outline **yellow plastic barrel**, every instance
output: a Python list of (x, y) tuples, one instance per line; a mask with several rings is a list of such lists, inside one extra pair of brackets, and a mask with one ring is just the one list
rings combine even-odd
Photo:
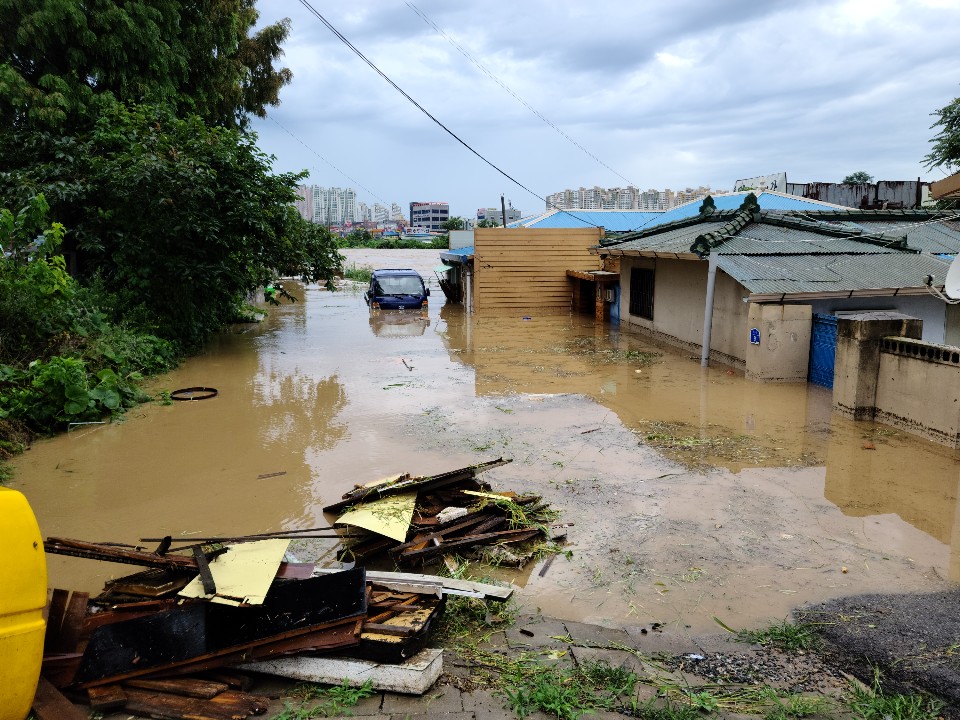
[(47, 579), (42, 537), (34, 515), (25, 497), (20, 492), (0, 487), (0, 566), (3, 575), (0, 579), (0, 720), (24, 720), (29, 713), (38, 682), (43, 652), (45, 625), (43, 614), (47, 599)]

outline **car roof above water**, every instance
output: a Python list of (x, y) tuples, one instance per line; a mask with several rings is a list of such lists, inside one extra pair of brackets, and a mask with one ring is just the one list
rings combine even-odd
[(385, 268), (383, 269), (378, 269), (373, 272), (374, 275), (388, 274), (405, 275), (415, 275), (419, 276), (419, 274), (416, 270), (409, 268)]

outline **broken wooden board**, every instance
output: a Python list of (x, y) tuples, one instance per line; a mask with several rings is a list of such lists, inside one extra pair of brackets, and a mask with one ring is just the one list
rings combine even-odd
[(369, 487), (361, 487), (343, 495), (343, 499), (323, 508), (324, 512), (336, 513), (363, 500), (368, 500), (394, 494), (412, 491), (419, 491), (444, 487), (451, 484), (475, 478), (477, 474), (489, 469), (512, 462), (512, 459), (499, 459), (451, 471), (433, 476), (422, 476), (416, 477), (400, 476), (396, 482), (390, 483), (379, 483)]
[(367, 660), (311, 656), (304, 655), (241, 665), (241, 669), (265, 673), (310, 682), (339, 685), (345, 682), (352, 687), (358, 687), (369, 681), (375, 690), (417, 695), (422, 695), (435, 683), (442, 673), (443, 650), (427, 648), (400, 665), (378, 663)]
[(432, 628), (443, 614), (445, 605), (444, 598), (429, 597), (414, 593), (400, 592), (380, 587), (373, 587), (368, 604), (368, 615), (363, 624), (359, 646), (350, 652), (351, 656), (376, 662), (398, 664), (419, 653), (426, 646)]
[(154, 718), (169, 720), (235, 720), (265, 713), (269, 705), (269, 698), (231, 690), (226, 690), (209, 699), (193, 697), (137, 688), (127, 687), (125, 690), (128, 697), (125, 708), (127, 712)]
[(79, 708), (64, 697), (45, 677), (40, 676), (32, 707), (33, 712), (39, 720), (87, 720), (88, 712)]
[[(401, 591), (436, 595), (443, 594), (472, 596), (501, 601), (508, 600), (516, 590), (515, 586), (503, 586), (425, 574), (366, 570), (366, 581)], [(342, 571), (338, 569), (314, 568), (314, 574), (326, 574)]]

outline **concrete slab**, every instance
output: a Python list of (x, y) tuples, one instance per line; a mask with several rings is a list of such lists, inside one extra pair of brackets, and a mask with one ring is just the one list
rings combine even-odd
[(629, 639), (628, 644), (647, 655), (663, 654), (672, 655), (696, 653), (703, 653), (704, 649), (695, 639), (682, 634), (658, 629), (654, 630), (647, 626), (628, 626), (624, 628)]
[(613, 645), (626, 646), (631, 646), (630, 637), (626, 631), (620, 628), (614, 628), (591, 624), (569, 621), (564, 621), (565, 626), (575, 645), (598, 646), (604, 647)]
[(460, 691), (450, 686), (439, 686), (430, 692), (419, 697), (396, 695), (385, 695), (381, 712), (385, 714), (414, 717), (428, 713), (432, 717), (437, 714), (463, 712), (464, 708)]
[(463, 693), (461, 697), (464, 710), (473, 712), (476, 720), (500, 720), (513, 714), (507, 708), (505, 697), (496, 695), (493, 691), (481, 689), (467, 693)]
[(542, 648), (546, 647), (560, 649), (568, 645), (565, 641), (555, 639), (559, 637), (566, 637), (568, 633), (566, 626), (562, 621), (542, 618), (520, 619), (505, 632), (505, 639), (510, 649), (537, 648)]
[(432, 712), (421, 714), (397, 713), (389, 716), (389, 720), (475, 720), (475, 715), (471, 712), (459, 711), (461, 712), (437, 713)]
[(242, 669), (305, 681), (335, 685), (341, 684), (345, 679), (351, 687), (359, 686), (368, 681), (372, 681), (374, 689), (398, 693), (422, 695), (436, 682), (442, 672), (443, 650), (427, 648), (402, 664), (396, 665), (378, 663), (366, 660), (304, 655), (269, 660), (237, 666)]

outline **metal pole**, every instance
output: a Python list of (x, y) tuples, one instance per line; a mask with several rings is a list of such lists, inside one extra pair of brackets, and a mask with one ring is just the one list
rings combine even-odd
[(505, 195), (501, 194), (502, 221), (503, 228), (506, 228), (507, 224), (506, 212), (504, 196)]
[(717, 254), (712, 252), (708, 257), (708, 274), (704, 317), (703, 340), (701, 359), (701, 367), (708, 367), (709, 361), (714, 300), (714, 294), (717, 265)]
[(465, 300), (466, 312), (468, 315), (473, 313), (473, 296), (472, 287), (473, 281), (472, 264), (467, 262), (464, 266), (465, 286)]

